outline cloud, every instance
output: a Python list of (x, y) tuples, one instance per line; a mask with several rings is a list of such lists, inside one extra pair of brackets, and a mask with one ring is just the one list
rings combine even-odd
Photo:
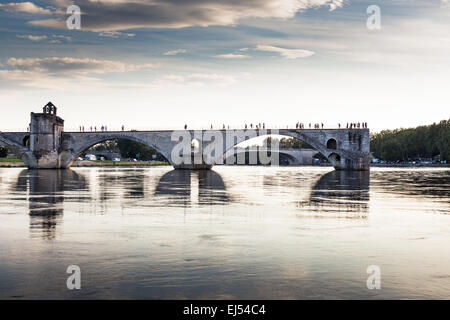
[(143, 64), (139, 65), (135, 64), (130, 64), (117, 61), (92, 59), (86, 58), (85, 59), (66, 57), (32, 58), (17, 58), (11, 57), (6, 62), (6, 66), (12, 69), (31, 72), (37, 72), (50, 75), (63, 75), (69, 77), (74, 74), (98, 74), (118, 72), (130, 72), (148, 68), (152, 68), (156, 65), (148, 64)]
[(112, 38), (127, 37), (133, 37), (136, 35), (133, 33), (124, 33), (116, 31), (105, 31), (99, 33), (99, 36)]
[(184, 53), (188, 52), (184, 49), (176, 49), (178, 50), (173, 50), (165, 52), (164, 55), (171, 56), (172, 56), (176, 55), (180, 53)]
[(8, 58), (2, 65), (0, 62), (0, 89), (24, 87), (36, 89), (61, 90), (70, 90), (74, 88), (83, 88), (83, 90), (94, 90), (97, 88), (110, 86), (111, 84), (95, 76), (110, 73), (121, 73), (132, 72), (150, 68), (154, 68), (158, 66), (153, 64), (131, 64), (118, 61), (90, 59), (86, 58), (85, 59), (68, 57), (61, 58), (57, 57), (43, 58)]
[[(343, 5), (343, 1), (337, 0), (216, 0), (171, 0), (159, 1), (137, 0), (132, 1), (120, 0), (104, 0), (100, 1), (84, 0), (78, 0), (77, 4), (82, 10), (82, 30), (99, 31), (113, 31), (140, 28), (182, 28), (186, 27), (218, 25), (225, 26), (237, 24), (239, 20), (250, 18), (275, 18), (286, 19), (293, 18), (297, 12), (311, 8), (327, 6), (332, 10)], [(29, 21), (33, 25), (60, 28), (65, 28), (65, 15), (63, 14), (51, 19)], [(62, 11), (72, 2), (68, 0), (46, 0)]]
[(187, 86), (202, 86), (208, 84), (214, 84), (220, 86), (226, 86), (234, 83), (237, 81), (235, 77), (231, 75), (212, 73), (194, 73), (186, 75), (176, 75), (174, 74), (166, 75), (155, 80), (149, 87), (157, 89), (172, 87)]
[(27, 40), (35, 41), (39, 41), (47, 39), (47, 36), (43, 35), (43, 36), (25, 35), (17, 35), (18, 38), (29, 39)]
[(259, 45), (253, 50), (279, 53), (279, 54), (287, 59), (291, 59), (304, 58), (312, 56), (315, 53), (312, 51), (301, 49), (288, 49), (279, 47), (263, 45)]
[(17, 2), (19, 3), (14, 3), (0, 4), (0, 8), (6, 11), (13, 12), (23, 12), (33, 14), (45, 14), (49, 15), (54, 13), (53, 12), (47, 9), (42, 8), (35, 5), (34, 3), (30, 2)]
[(224, 54), (216, 55), (215, 57), (219, 58), (228, 59), (239, 59), (248, 58), (251, 56), (239, 54), (228, 53), (230, 54)]
[(328, 10), (332, 11), (336, 10), (338, 8), (342, 7), (344, 2), (344, 0), (333, 0), (329, 5), (330, 9)]
[(59, 39), (63, 39), (67, 41), (71, 41), (73, 39), (69, 36), (61, 35), (57, 35), (53, 34), (52, 37), (55, 38)]

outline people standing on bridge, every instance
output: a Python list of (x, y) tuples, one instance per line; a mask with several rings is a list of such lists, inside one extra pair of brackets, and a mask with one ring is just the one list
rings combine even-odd
[(245, 125), (245, 129), (247, 129), (248, 128), (246, 123)]
[(321, 124), (321, 128), (323, 129), (324, 128), (324, 124), (322, 122)]
[(263, 129), (265, 129), (265, 123), (263, 123)]
[(211, 127), (211, 131), (213, 129), (213, 125), (211, 123), (210, 129)]
[(80, 133), (82, 131), (82, 127), (80, 125), (79, 129)]
[(339, 122), (338, 124), (338, 128), (340, 129), (341, 128), (341, 124)]
[[(185, 130), (187, 130), (187, 124), (185, 124), (184, 127)], [(123, 132), (123, 129), (122, 130)]]
[(253, 124), (250, 124), (250, 128), (253, 129)]
[(82, 126), (82, 131), (85, 132), (85, 128), (86, 127)]
[[(123, 124), (122, 126), (122, 130), (123, 132), (125, 128)], [(185, 124), (185, 130), (187, 126)]]

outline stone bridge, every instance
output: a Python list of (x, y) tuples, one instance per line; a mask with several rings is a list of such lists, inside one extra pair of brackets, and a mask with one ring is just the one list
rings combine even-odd
[(89, 148), (101, 142), (117, 139), (126, 139), (142, 143), (154, 149), (164, 156), (175, 169), (209, 169), (217, 163), (223, 163), (225, 153), (236, 145), (255, 137), (273, 135), (282, 135), (302, 140), (311, 146), (332, 162), (336, 169), (359, 170), (369, 170), (369, 157), (370, 137), (368, 129), (264, 129), (228, 130), (171, 130), (149, 131), (118, 131), (96, 132), (64, 132), (64, 120), (57, 116), (57, 109), (51, 102), (44, 107), (43, 113), (31, 113), (30, 132), (0, 132), (0, 145), (6, 147), (24, 161), (28, 168), (45, 168), (50, 169), (69, 168), (78, 157)]

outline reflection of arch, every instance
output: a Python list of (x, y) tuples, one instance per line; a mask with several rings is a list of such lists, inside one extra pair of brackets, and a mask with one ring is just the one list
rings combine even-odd
[(333, 150), (337, 149), (337, 141), (334, 139), (332, 138), (328, 140), (327, 143), (327, 149), (335, 149)]
[[(167, 196), (167, 206), (186, 206), (191, 204), (191, 198), (193, 189), (198, 189), (198, 203), (211, 205), (227, 203), (227, 202), (231, 201), (226, 193), (226, 187), (222, 178), (217, 172), (210, 170), (197, 170), (193, 171), (183, 170), (173, 170), (164, 174), (160, 179), (156, 188), (155, 193), (156, 196)], [(198, 182), (198, 185), (193, 185), (194, 182)]]
[(167, 161), (173, 165), (171, 161), (171, 157), (163, 150), (155, 144), (151, 142), (131, 135), (115, 134), (109, 134), (107, 135), (100, 135), (89, 140), (84, 143), (83, 145), (72, 152), (71, 158), (67, 167), (69, 168), (78, 157), (86, 151), (97, 144), (107, 141), (112, 140), (129, 140), (137, 142), (146, 145), (160, 153)]
[(369, 195), (370, 175), (369, 171), (331, 171), (322, 176), (315, 184), (312, 189), (308, 202), (301, 205), (308, 206), (308, 210), (319, 211), (325, 213), (337, 212), (364, 213), (368, 212)]

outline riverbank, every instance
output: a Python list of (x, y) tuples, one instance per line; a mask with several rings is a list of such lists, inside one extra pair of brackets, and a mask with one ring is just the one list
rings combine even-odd
[[(76, 161), (71, 167), (142, 167), (163, 166), (167, 166), (171, 165), (167, 162), (159, 161), (140, 161), (136, 162), (130, 161), (92, 161), (85, 160), (81, 161)], [(376, 164), (372, 163), (369, 167), (382, 167), (393, 168), (416, 167), (445, 168), (449, 168), (450, 164)], [(7, 168), (26, 167), (24, 163), (20, 159), (0, 158), (0, 168)], [(331, 166), (331, 164), (321, 164), (317, 165), (313, 165), (318, 167), (327, 166)], [(304, 166), (308, 167), (312, 165), (295, 165), (294, 167), (300, 166)]]
[(143, 167), (160, 166), (171, 165), (167, 162), (159, 161), (107, 161), (109, 160), (103, 161), (90, 161), (85, 160), (81, 161), (76, 161), (71, 167)]
[[(143, 167), (160, 166), (169, 165), (169, 163), (161, 161), (141, 161), (137, 162), (127, 161), (86, 161), (76, 161), (71, 167)], [(24, 163), (19, 159), (0, 159), (0, 168), (9, 168), (22, 167), (26, 167)]]
[(407, 164), (409, 163), (403, 164), (376, 164), (372, 163), (371, 165), (370, 163), (370, 167), (395, 167), (403, 168), (406, 167), (422, 167), (439, 168), (443, 168), (450, 167), (450, 164)]

